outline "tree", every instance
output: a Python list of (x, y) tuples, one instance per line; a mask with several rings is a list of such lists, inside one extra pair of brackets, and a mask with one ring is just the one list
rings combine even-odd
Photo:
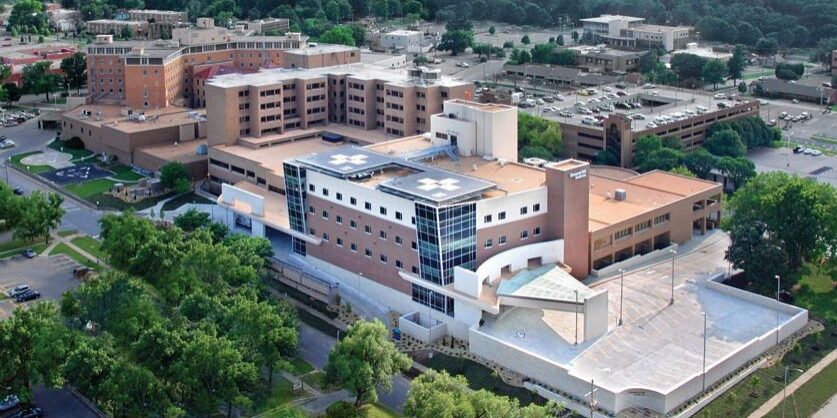
[(531, 43), (529, 36), (527, 35), (529, 34), (525, 35), (521, 38), (521, 43), (525, 45), (527, 45)]
[(114, 351), (109, 339), (91, 338), (80, 338), (79, 343), (69, 354), (63, 366), (62, 375), (79, 390), (96, 403), (105, 396), (104, 383), (108, 378), (113, 367), (116, 362)]
[(70, 338), (60, 321), (56, 307), (53, 303), (43, 302), (27, 307), (17, 307), (10, 318), (0, 322), (0, 356), (3, 360), (0, 364), (0, 374), (3, 378), (4, 389), (9, 393), (16, 393), (25, 400), (31, 400), (30, 389), (39, 382), (51, 386), (61, 385), (61, 367), (67, 352)]
[[(738, 267), (745, 266), (751, 263), (781, 261), (789, 271), (795, 271), (807, 260), (814, 260), (832, 250), (837, 243), (837, 191), (833, 186), (781, 172), (771, 172), (757, 175), (737, 191), (729, 201), (730, 216), (727, 220), (730, 230), (737, 233), (731, 234), (732, 241), (727, 257)], [(767, 275), (749, 276), (766, 286), (774, 284), (772, 272)], [(779, 250), (783, 253), (782, 257), (775, 256)]]
[(189, 172), (181, 162), (173, 161), (161, 167), (160, 181), (163, 186), (174, 190), (180, 193), (186, 192), (191, 188), (191, 183), (189, 180)]
[(471, 31), (458, 30), (453, 31), (448, 31), (444, 33), (437, 49), (441, 51), (450, 51), (451, 55), (455, 56), (463, 52), (473, 44), (474, 35)]
[(704, 147), (713, 155), (721, 157), (725, 156), (734, 157), (741, 157), (746, 155), (747, 148), (741, 140), (740, 136), (736, 131), (729, 129), (715, 132), (704, 141)]
[(510, 49), (514, 48), (514, 44), (513, 41), (505, 41), (503, 45), (503, 49)]
[(779, 63), (775, 68), (775, 74), (778, 79), (787, 80), (797, 80), (803, 75), (805, 70), (804, 65), (800, 63), (799, 64)]
[(754, 164), (745, 157), (733, 157), (725, 156), (718, 159), (717, 167), (733, 184), (735, 188), (739, 188), (748, 180), (756, 174)]
[(484, 389), (473, 391), (469, 388), (467, 379), (463, 376), (451, 376), (445, 371), (440, 372), (430, 369), (412, 381), (404, 408), (404, 412), (406, 416), (417, 418), (455, 417), (466, 418), (488, 417), (519, 418), (544, 418), (558, 416), (564, 409), (553, 402), (542, 405), (532, 404), (526, 407), (520, 407), (518, 400), (503, 396), (496, 395)]
[(683, 165), (675, 167), (669, 171), (672, 173), (688, 177), (696, 177), (696, 175)]
[(360, 25), (354, 24), (350, 24), (349, 27), (351, 29), (353, 38), (354, 38), (355, 46), (360, 46), (366, 44), (366, 29)]
[(703, 69), (707, 62), (705, 58), (700, 57), (693, 54), (683, 53), (674, 54), (670, 61), (671, 69), (678, 75), (680, 83), (683, 85), (692, 85), (703, 86)]
[(106, 398), (105, 409), (110, 411), (112, 415), (119, 417), (162, 416), (169, 410), (170, 402), (163, 386), (159, 381), (149, 370), (126, 361), (120, 361), (114, 365), (107, 380), (103, 385)]
[(35, 33), (48, 26), (47, 18), (43, 10), (43, 3), (38, 0), (18, 0), (14, 5), (8, 19), (6, 28), (19, 28), (24, 32), (30, 33), (35, 32)]
[(564, 46), (565, 43), (563, 35), (559, 34), (556, 38), (556, 42), (558, 46)]
[(776, 39), (768, 37), (763, 37), (758, 40), (753, 51), (757, 54), (763, 56), (775, 55), (777, 53), (779, 45)]
[(337, 44), (349, 46), (355, 46), (355, 42), (352, 29), (350, 27), (342, 25), (337, 25), (328, 30), (319, 37), (320, 42), (332, 44)]
[(15, 230), (14, 234), (17, 238), (30, 241), (38, 237), (44, 237), (45, 242), (49, 242), (50, 231), (59, 226), (65, 212), (61, 206), (63, 202), (63, 198), (55, 193), (46, 194), (40, 191), (34, 191), (33, 193), (20, 199), (18, 216), (15, 223)]
[(60, 67), (64, 73), (65, 80), (70, 88), (76, 88), (78, 93), (81, 87), (85, 85), (87, 77), (87, 64), (85, 54), (80, 52), (77, 52), (71, 56), (63, 59), (61, 63)]
[(644, 54), (640, 57), (639, 66), (640, 72), (644, 74), (650, 74), (656, 69), (659, 62), (659, 57), (656, 50), (651, 50)]
[(493, 36), (496, 32), (496, 30), (494, 26), (490, 26), (488, 30), (489, 34)]
[(44, 94), (46, 102), (50, 102), (49, 94), (54, 91), (59, 87), (61, 80), (61, 76), (50, 72), (51, 61), (40, 61), (35, 63), (24, 66), (22, 74), (22, 78), (24, 83), (24, 87), (29, 93), (36, 94)]
[(559, 65), (568, 66), (573, 66), (578, 65), (579, 59), (579, 54), (577, 51), (569, 49), (564, 49), (552, 55), (551, 63)]
[(743, 77), (742, 72), (746, 65), (745, 56), (745, 51), (743, 45), (738, 44), (740, 45), (736, 45), (732, 56), (727, 63), (727, 70), (729, 75), (733, 80), (735, 82)]
[(746, 82), (743, 81), (738, 84), (737, 89), (741, 94), (746, 94), (748, 90), (748, 86), (747, 86)]
[(518, 121), (518, 147), (526, 152), (521, 152), (521, 158), (526, 158), (524, 155), (544, 158), (544, 154), (549, 155), (544, 159), (551, 160), (556, 160), (561, 156), (562, 148), (562, 136), (560, 126), (558, 123), (536, 116), (525, 113), (520, 113)]
[(579, 37), (579, 35), (577, 31), (572, 31), (572, 39), (574, 43), (578, 43)]
[(683, 162), (686, 168), (696, 175), (697, 177), (707, 179), (713, 168), (717, 167), (717, 158), (706, 150), (705, 148), (701, 147), (694, 151), (685, 155)]
[(388, 331), (384, 324), (376, 319), (372, 322), (362, 321), (356, 322), (350, 326), (345, 338), (337, 343), (330, 353), (326, 368), (327, 380), (338, 383), (355, 396), (355, 406), (359, 408), (364, 402), (377, 400), (377, 389), (391, 390), (393, 376), (409, 369), (411, 362), (409, 357), (399, 352), (389, 338)]
[(120, 36), (122, 39), (129, 40), (133, 38), (135, 34), (134, 33), (133, 29), (129, 26), (126, 25), (121, 28), (120, 32)]
[(721, 61), (717, 59), (712, 59), (705, 63), (702, 72), (702, 77), (704, 81), (713, 84), (713, 90), (716, 89), (718, 83), (724, 82), (727, 72), (727, 66)]
[(11, 83), (7, 83), (3, 85), (4, 100), (10, 107), (15, 102), (21, 99), (22, 93), (20, 89), (17, 84)]

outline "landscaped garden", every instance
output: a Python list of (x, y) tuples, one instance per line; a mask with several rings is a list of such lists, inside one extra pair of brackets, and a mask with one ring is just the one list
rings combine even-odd
[(21, 160), (29, 156), (40, 154), (43, 152), (40, 151), (33, 151), (29, 152), (18, 154), (11, 157), (11, 164), (21, 169), (32, 173), (37, 174), (53, 170), (54, 168), (49, 165), (27, 165), (22, 163)]

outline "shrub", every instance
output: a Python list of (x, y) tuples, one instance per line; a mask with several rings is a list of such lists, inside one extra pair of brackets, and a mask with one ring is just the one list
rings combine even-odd
[(67, 148), (70, 149), (74, 149), (78, 150), (85, 149), (85, 147), (83, 141), (78, 136), (74, 136), (69, 139), (65, 140), (63, 145)]

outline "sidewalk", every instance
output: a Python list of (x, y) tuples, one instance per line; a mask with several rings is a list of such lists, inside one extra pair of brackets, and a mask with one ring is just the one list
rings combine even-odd
[[(794, 393), (797, 389), (816, 375), (837, 358), (837, 350), (834, 350), (825, 357), (815, 364), (787, 386), (787, 395)], [(766, 402), (747, 418), (760, 418), (764, 416), (774, 409), (781, 406), (784, 395), (782, 390)]]

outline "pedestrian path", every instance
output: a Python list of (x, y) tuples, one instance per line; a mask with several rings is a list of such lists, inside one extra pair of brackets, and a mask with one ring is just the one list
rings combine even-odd
[[(815, 376), (834, 361), (837, 357), (837, 350), (834, 350), (825, 357), (815, 364), (787, 386), (787, 396), (789, 396), (805, 383)], [(775, 408), (780, 406), (785, 395), (784, 391), (780, 391), (766, 402), (747, 418), (760, 418), (766, 415)]]

